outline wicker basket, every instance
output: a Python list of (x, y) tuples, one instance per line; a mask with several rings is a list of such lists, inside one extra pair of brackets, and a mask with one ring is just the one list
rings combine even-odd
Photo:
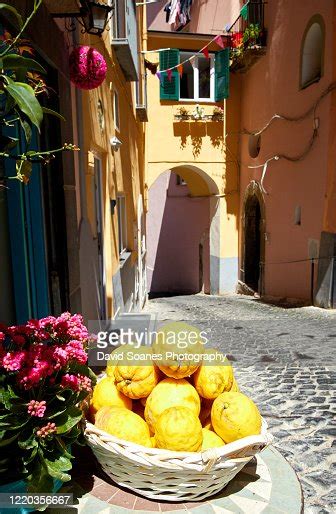
[(223, 489), (236, 474), (259, 452), (272, 443), (273, 438), (267, 431), (267, 425), (264, 419), (260, 436), (249, 436), (219, 448), (210, 449), (203, 452), (176, 452), (165, 450), (149, 448), (119, 439), (106, 433), (87, 422), (85, 430), (86, 440), (106, 474), (117, 484), (150, 499), (178, 502), (183, 501), (197, 501), (213, 495)]

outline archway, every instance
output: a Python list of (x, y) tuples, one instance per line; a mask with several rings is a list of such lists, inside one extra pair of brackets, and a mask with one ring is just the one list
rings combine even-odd
[(263, 284), (263, 270), (264, 254), (265, 232), (265, 212), (263, 196), (258, 182), (251, 182), (245, 194), (243, 228), (243, 280), (246, 285), (254, 291), (262, 292)]
[(172, 294), (193, 294), (202, 291), (209, 293), (215, 287), (212, 283), (210, 249), (214, 248), (213, 234), (219, 232), (214, 227), (219, 220), (216, 211), (218, 188), (210, 177), (196, 167), (190, 166), (179, 166), (162, 172), (150, 186), (148, 196), (147, 233), (147, 269), (148, 289), (151, 296), (162, 296)]

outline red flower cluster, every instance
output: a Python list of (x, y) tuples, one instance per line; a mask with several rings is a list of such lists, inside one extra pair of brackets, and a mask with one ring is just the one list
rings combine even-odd
[[(75, 362), (86, 365), (87, 357), (85, 346), (88, 341), (89, 336), (81, 315), (72, 315), (67, 312), (58, 317), (51, 316), (38, 320), (31, 320), (25, 325), (6, 327), (0, 325), (0, 367), (9, 372), (17, 372), (17, 378), (18, 384), (27, 390), (37, 386), (42, 379), (49, 378), (51, 383), (55, 380), (53, 376), (60, 371), (66, 373), (68, 364)], [(84, 380), (77, 380), (77, 390), (87, 389), (88, 385)]]

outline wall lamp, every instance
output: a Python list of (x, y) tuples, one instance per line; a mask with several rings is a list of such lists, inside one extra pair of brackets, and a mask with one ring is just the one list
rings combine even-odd
[(119, 147), (120, 148), (122, 144), (122, 142), (115, 136), (110, 139), (110, 144), (113, 150), (114, 151), (118, 151)]
[(83, 27), (83, 32), (89, 34), (101, 36), (107, 25), (110, 18), (110, 14), (113, 10), (113, 7), (97, 0), (80, 0), (81, 7), (78, 13), (57, 13), (53, 14), (53, 17), (60, 18), (58, 17), (76, 18)]

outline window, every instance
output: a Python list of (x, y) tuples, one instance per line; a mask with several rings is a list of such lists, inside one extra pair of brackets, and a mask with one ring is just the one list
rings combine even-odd
[(324, 24), (323, 20), (320, 16), (316, 16), (311, 19), (308, 25), (304, 35), (301, 52), (301, 88), (307, 87), (313, 83), (319, 81), (323, 74), (324, 41)]
[(122, 254), (127, 248), (127, 223), (126, 204), (126, 200), (124, 195), (118, 195), (117, 200), (118, 224), (118, 242), (119, 254)]
[[(179, 101), (191, 101), (206, 102), (221, 101), (228, 98), (229, 94), (229, 69), (230, 65), (229, 50), (230, 49), (226, 48), (214, 54), (212, 54), (209, 59), (200, 54), (196, 55), (192, 65), (188, 59), (195, 53), (187, 52), (181, 52), (176, 49), (165, 50), (160, 52), (159, 60), (160, 70), (172, 69), (172, 73), (170, 77), (165, 72), (160, 81), (160, 100)], [(177, 65), (183, 61), (183, 73), (181, 79), (178, 72)]]
[(119, 96), (116, 90), (115, 89), (113, 96), (113, 104), (114, 118), (114, 122), (116, 130), (120, 131), (120, 119), (119, 100)]
[[(209, 59), (202, 55), (197, 55), (192, 65), (188, 60), (183, 66), (183, 74), (180, 80), (180, 99), (183, 100), (208, 101), (214, 101), (214, 56), (211, 54)], [(190, 57), (195, 54), (187, 52), (180, 52), (180, 62), (182, 62), (190, 58)]]
[(113, 8), (111, 20), (111, 35), (113, 39), (120, 39), (125, 38), (125, 0), (112, 0), (111, 4)]

